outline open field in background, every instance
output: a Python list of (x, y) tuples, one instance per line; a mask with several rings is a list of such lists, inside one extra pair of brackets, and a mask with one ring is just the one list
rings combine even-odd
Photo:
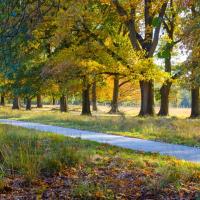
[[(47, 124), (86, 130), (91, 130), (99, 132), (114, 134), (146, 139), (161, 141), (178, 144), (183, 144), (191, 146), (196, 146), (200, 147), (200, 119), (191, 119), (185, 118), (190, 111), (189, 109), (173, 109), (174, 114), (177, 117), (172, 117), (162, 118), (158, 117), (140, 118), (133, 114), (137, 110), (130, 110), (132, 109), (126, 108), (121, 108), (121, 110), (127, 110), (127, 114), (123, 115), (110, 115), (106, 113), (109, 109), (106, 107), (100, 107), (98, 112), (94, 113), (92, 117), (84, 116), (80, 116), (80, 106), (69, 106), (70, 113), (60, 113), (57, 106), (56, 107), (48, 106), (43, 107), (45, 108), (39, 109), (33, 108), (32, 111), (25, 111), (24, 109), (17, 111), (10, 108), (11, 107), (0, 108), (0, 118), (7, 118), (19, 120), (29, 121), (42, 123)], [(129, 109), (130, 113), (129, 114), (128, 110)]]
[[(169, 107), (170, 117), (187, 118), (189, 117), (191, 113), (191, 109), (189, 108), (179, 108)], [(137, 116), (140, 110), (140, 107), (121, 106), (120, 105), (119, 109), (124, 115), (129, 116)], [(98, 108), (98, 112), (93, 112), (92, 115), (95, 116), (114, 116), (116, 115), (111, 115), (107, 113), (110, 111), (110, 106), (105, 106), (99, 105)], [(69, 105), (69, 112), (72, 114), (79, 115), (81, 111), (81, 106), (77, 105)], [(42, 109), (47, 111), (52, 110), (59, 110), (59, 105), (51, 106), (53, 105), (45, 105)], [(155, 107), (155, 112), (158, 113), (159, 109), (159, 107)], [(11, 105), (7, 105), (7, 107), (11, 107)], [(35, 108), (34, 104), (33, 106), (33, 110)], [(24, 110), (26, 109), (22, 108), (20, 109)], [(42, 110), (37, 110), (40, 111)]]
[(153, 154), (145, 154), (101, 144), (45, 133), (41, 133), (37, 131), (13, 127), (5, 125), (0, 125), (0, 188), (0, 199), (7, 198), (17, 198), (18, 196), (28, 199), (58, 199), (64, 197), (68, 197), (71, 199), (158, 199), (166, 199), (166, 196), (172, 199), (178, 199), (182, 198), (191, 199), (199, 198), (200, 186), (200, 165), (176, 160), (170, 157)]

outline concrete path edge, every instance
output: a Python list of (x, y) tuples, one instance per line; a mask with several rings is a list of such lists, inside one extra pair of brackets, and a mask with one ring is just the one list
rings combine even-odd
[(90, 131), (80, 130), (69, 128), (65, 128), (56, 126), (48, 125), (37, 123), (30, 122), (20, 121), (5, 119), (0, 119), (0, 124), (5, 124), (32, 129), (45, 132), (55, 133), (74, 138), (80, 138), (85, 140), (96, 141), (96, 142), (109, 144), (115, 146), (133, 150), (145, 152), (158, 153), (162, 155), (174, 156), (178, 159), (193, 162), (200, 163), (200, 148), (190, 147), (183, 145), (179, 145), (153, 141), (135, 138), (126, 137), (94, 132)]

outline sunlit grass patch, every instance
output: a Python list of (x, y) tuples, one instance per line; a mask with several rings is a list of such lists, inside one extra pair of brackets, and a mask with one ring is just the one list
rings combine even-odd
[(38, 134), (38, 132), (19, 128), (6, 126), (1, 125), (0, 134), (0, 154), (1, 158), (0, 163), (1, 169), (1, 173), (14, 176), (19, 175), (23, 176), (29, 182), (34, 179), (41, 175), (51, 175), (59, 171), (64, 167), (69, 166), (74, 166), (88, 161), (90, 156), (92, 153), (87, 147), (89, 146), (75, 140), (69, 140), (63, 136), (64, 137), (51, 134)]
[[(182, 190), (182, 188), (188, 188), (192, 185), (194, 192), (198, 191), (200, 180), (200, 165), (187, 162), (179, 161), (173, 158), (156, 154), (146, 153), (140, 153), (133, 151), (110, 146), (106, 144), (101, 144), (94, 142), (75, 139), (53, 134), (44, 133), (32, 130), (4, 125), (0, 125), (0, 191), (4, 192), (8, 186), (8, 188), (12, 187), (8, 185), (10, 179), (23, 179), (23, 185), (33, 187), (35, 182), (39, 182), (39, 188), (37, 188), (38, 193), (42, 193), (50, 187), (45, 181), (51, 179), (58, 182), (58, 186), (63, 184), (60, 178), (70, 181), (70, 195), (74, 198), (103, 198), (110, 199), (121, 198), (125, 195), (129, 196), (133, 194), (139, 197), (142, 191), (151, 192), (155, 195), (160, 191), (165, 191), (166, 188), (176, 191)], [(139, 191), (135, 194), (133, 192), (133, 188)]]

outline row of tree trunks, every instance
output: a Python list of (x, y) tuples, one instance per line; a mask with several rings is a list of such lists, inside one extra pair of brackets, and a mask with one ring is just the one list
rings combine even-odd
[[(15, 96), (13, 100), (13, 104), (12, 109), (20, 109), (20, 105), (19, 98), (18, 96)], [(31, 110), (31, 98), (27, 97), (25, 100), (26, 108), (26, 110)], [(37, 96), (37, 106), (38, 108), (42, 108), (42, 103), (41, 96)]]
[[(87, 81), (87, 79), (85, 76), (83, 80), (82, 98), (82, 115), (91, 115), (90, 102), (90, 86)], [(111, 110), (108, 112), (114, 114), (119, 112), (118, 108), (118, 104), (119, 88), (119, 77), (118, 75), (114, 77), (113, 97), (111, 104)], [(93, 111), (97, 111), (98, 110), (97, 105), (96, 85), (96, 82), (95, 81), (92, 85), (92, 109)]]
[[(68, 112), (67, 99), (66, 95), (63, 94), (60, 98), (60, 111), (63, 112)], [(42, 108), (43, 107), (42, 102), (42, 100), (41, 95), (37, 95), (37, 108)], [(53, 96), (53, 102), (52, 102), (54, 106), (56, 104), (55, 99)]]
[[(67, 104), (67, 99), (65, 95), (62, 95), (60, 98), (60, 111), (62, 112), (66, 112), (68, 111)], [(19, 97), (15, 96), (13, 100), (13, 104), (12, 109), (20, 109), (20, 106)], [(26, 98), (25, 101), (26, 106), (26, 110), (31, 110), (31, 98)], [(40, 95), (38, 95), (37, 98), (37, 108), (41, 108), (43, 107), (42, 104), (42, 99)]]
[[(149, 80), (151, 81), (140, 81), (141, 97), (141, 109), (139, 115), (141, 116), (145, 116), (150, 115), (148, 116), (154, 115), (154, 85), (153, 81)], [(115, 114), (119, 112), (118, 106), (119, 90), (119, 77), (117, 74), (115, 77), (114, 75), (114, 80), (113, 95), (111, 103), (111, 110), (108, 112), (111, 114)]]
[[(140, 115), (143, 116), (150, 115), (154, 115), (154, 108), (153, 81), (140, 81), (141, 93), (141, 108)], [(160, 90), (161, 97), (161, 101), (160, 110), (158, 114), (158, 115), (163, 116), (167, 116), (169, 113), (169, 95), (172, 82), (168, 80), (162, 86)], [(87, 82), (87, 81), (86, 77), (83, 82), (82, 99), (82, 115), (91, 115), (90, 104), (90, 86)], [(199, 87), (196, 87), (191, 89), (191, 117), (193, 118), (198, 117), (200, 116), (199, 101)], [(109, 113), (113, 114), (119, 112), (118, 107), (119, 85), (119, 78), (120, 77), (116, 76), (114, 77), (113, 98), (111, 104), (111, 109)], [(93, 110), (97, 112), (97, 108), (96, 85), (96, 81), (92, 86), (92, 100)], [(67, 104), (67, 99), (65, 95), (60, 96), (60, 111), (62, 112), (66, 112), (68, 111)], [(15, 96), (13, 100), (13, 105), (12, 109), (18, 109), (20, 108), (19, 97)], [(26, 110), (31, 110), (31, 100), (30, 98), (26, 98)], [(37, 98), (37, 107), (40, 108), (42, 107), (42, 99), (40, 95), (38, 95)], [(1, 105), (5, 105), (5, 100), (4, 96), (1, 96)], [(53, 97), (54, 101), (56, 100)]]
[[(140, 116), (150, 116), (154, 115), (155, 111), (154, 110), (154, 94), (153, 81), (140, 81), (141, 93), (141, 105)], [(167, 80), (162, 86), (160, 90), (161, 98), (160, 110), (158, 114), (160, 116), (168, 116), (169, 114), (169, 95), (172, 84), (171, 80)], [(191, 105), (191, 118), (195, 118), (200, 116), (200, 107), (199, 109), (200, 104), (199, 100), (200, 96), (199, 91), (199, 87), (196, 87), (191, 89), (191, 100), (192, 98)], [(115, 76), (114, 80), (113, 99), (111, 105), (111, 109), (109, 113), (113, 114), (119, 112), (118, 109), (118, 105), (119, 85), (119, 77)]]
[[(170, 88), (172, 84), (171, 82), (168, 82), (162, 86), (161, 91), (161, 105), (159, 113), (160, 116), (164, 116), (168, 115), (169, 111), (169, 96)], [(191, 89), (191, 118), (195, 118), (200, 116), (199, 99), (200, 96), (199, 91), (199, 87), (195, 87)], [(89, 84), (85, 83), (84, 84), (84, 85), (82, 93), (82, 115), (91, 115), (90, 104), (90, 88)], [(114, 80), (113, 99), (115, 103), (114, 105), (113, 103), (115, 109), (116, 110), (113, 110), (118, 112), (118, 103), (119, 81), (116, 77)], [(60, 99), (60, 111), (63, 112), (67, 112), (68, 110), (67, 103), (67, 99), (65, 95), (62, 95)], [(143, 114), (148, 113), (149, 115), (153, 115), (149, 113), (154, 113), (154, 111), (151, 106), (150, 109), (147, 101), (143, 101), (141, 108)], [(141, 87), (143, 90), (142, 97), (146, 99), (149, 98), (147, 95), (149, 91), (149, 83), (145, 82), (143, 82)], [(12, 109), (20, 109), (19, 97), (15, 96), (13, 100), (13, 104)], [(31, 110), (31, 98), (26, 98), (26, 110)], [(109, 113), (115, 113), (112, 109), (114, 108), (113, 107), (111, 108), (112, 112)], [(5, 100), (1, 103), (5, 104)], [(151, 88), (152, 90), (152, 85)]]

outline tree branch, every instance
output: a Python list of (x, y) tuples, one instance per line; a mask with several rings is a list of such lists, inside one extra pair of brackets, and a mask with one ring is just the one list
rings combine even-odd
[(130, 68), (130, 67), (126, 61), (112, 50), (110, 49), (105, 45), (103, 40), (98, 37), (95, 33), (91, 32), (85, 24), (83, 24), (85, 31), (96, 41), (103, 47), (104, 47), (105, 51), (114, 58), (120, 62), (124, 65)]
[(127, 83), (128, 83), (132, 80), (130, 79), (128, 80), (127, 80), (119, 84), (119, 87), (121, 87)]
[(161, 25), (163, 21), (164, 16), (167, 6), (168, 2), (165, 2), (162, 6), (159, 14), (159, 18), (160, 22), (158, 26), (156, 27), (153, 40), (150, 51), (148, 53), (148, 57), (152, 57), (155, 51), (158, 44), (159, 37), (160, 33)]
[(166, 30), (169, 36), (171, 33), (171, 31), (168, 25), (165, 21), (164, 19), (163, 22), (164, 27)]
[[(125, 24), (127, 27), (129, 31), (129, 35), (133, 48), (138, 51), (141, 50), (141, 49), (138, 43), (137, 37), (139, 34), (138, 35), (136, 30), (135, 23), (135, 8), (132, 8), (131, 11), (130, 15), (132, 16), (129, 17), (126, 11), (120, 4), (118, 0), (112, 0), (112, 1), (116, 8), (118, 12), (118, 13), (121, 17), (125, 17), (127, 18), (125, 22)], [(142, 43), (141, 37), (139, 37), (140, 39), (139, 41), (141, 45), (141, 41)]]
[(120, 4), (118, 0), (112, 0), (112, 2), (115, 6), (119, 14), (119, 15), (123, 17), (124, 16), (128, 16), (126, 11), (125, 10)]

